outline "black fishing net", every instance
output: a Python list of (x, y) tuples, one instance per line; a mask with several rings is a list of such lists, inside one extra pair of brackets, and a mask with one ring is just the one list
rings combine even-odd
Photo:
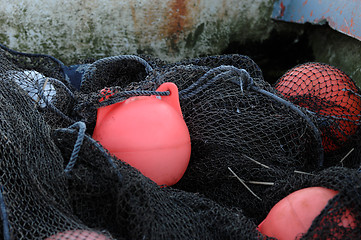
[[(25, 85), (19, 79), (31, 81), (24, 72), (33, 70), (28, 64), (26, 68), (20, 67), (20, 56), (17, 62), (5, 52), (0, 49), (0, 98), (1, 110), (0, 114), (1, 124), (1, 142), (0, 146), (1, 160), (1, 217), (2, 221), (1, 235), (5, 239), (43, 239), (58, 232), (74, 229), (89, 229), (73, 214), (69, 201), (69, 193), (63, 167), (64, 162), (61, 153), (50, 136), (50, 129), (37, 109), (41, 109), (41, 101), (34, 105), (34, 98), (30, 90), (35, 86)], [(36, 66), (36, 57), (34, 57), (34, 66)], [(54, 69), (54, 74), (58, 73)]]
[[(1, 50), (1, 79), (0, 83), (1, 103), (1, 151), (2, 157), (0, 198), (2, 227), (1, 234), (4, 239), (235, 239), (240, 237), (246, 239), (257, 239), (261, 236), (254, 222), (244, 216), (241, 210), (236, 208), (226, 208), (200, 195), (169, 188), (162, 188), (130, 166), (112, 157), (96, 142), (85, 133), (85, 124), (71, 120), (76, 114), (67, 113), (64, 120), (65, 112), (56, 103), (50, 104), (49, 96), (43, 93), (48, 83), (38, 81), (38, 76), (24, 75), (9, 78), (9, 71), (25, 71), (35, 71), (30, 64), (25, 68), (18, 66), (7, 56), (12, 53)], [(56, 123), (73, 123), (69, 128), (58, 128)], [(65, 87), (59, 83), (64, 89), (57, 90), (56, 94), (69, 94)], [(47, 80), (56, 76), (37, 71), (36, 74), (43, 74)], [(21, 57), (35, 60), (41, 56), (21, 55)], [(62, 81), (66, 82), (65, 78), (59, 77), (51, 82)], [(47, 118), (51, 112), (58, 121)], [(40, 106), (44, 100), (45, 107)], [(54, 96), (53, 100), (60, 96)]]
[[(240, 209), (232, 208), (224, 208), (212, 201), (194, 193), (189, 193), (171, 188), (162, 188), (130, 166), (118, 160), (112, 159), (99, 148), (93, 147), (97, 144), (92, 138), (85, 138), (76, 165), (70, 174), (71, 178), (69, 185), (74, 212), (90, 227), (103, 227), (112, 233), (113, 237), (129, 239), (234, 239), (238, 238), (255, 239), (260, 236), (254, 223), (243, 215)], [(77, 133), (68, 129), (59, 129), (54, 136), (58, 145), (62, 146), (64, 156), (70, 158)]]
[[(79, 92), (71, 86), (71, 79), (64, 73), (65, 65), (48, 56), (20, 54), (5, 48), (1, 52), (1, 84), (2, 106), (2, 171), (0, 199), (4, 239), (43, 239), (51, 236), (55, 239), (257, 239), (264, 238), (256, 227), (266, 216), (274, 204), (295, 190), (312, 186), (322, 186), (339, 191), (315, 220), (303, 239), (319, 238), (354, 239), (360, 237), (360, 183), (358, 139), (359, 132), (358, 125), (359, 114), (356, 110), (328, 118), (326, 111), (311, 107), (311, 98), (320, 105), (336, 101), (328, 95), (309, 97), (307, 102), (288, 97), (286, 89), (295, 89), (291, 87), (280, 89), (280, 83), (274, 88), (263, 79), (261, 70), (252, 59), (241, 55), (224, 55), (185, 60), (177, 63), (166, 63), (153, 57), (143, 56), (119, 56), (106, 58), (87, 63), (83, 72)], [(96, 123), (98, 109), (127, 99), (133, 96), (166, 95), (170, 93), (156, 91), (163, 82), (173, 82), (178, 86), (181, 109), (190, 134), (192, 147), (189, 166), (181, 180), (173, 186), (159, 186), (134, 168), (113, 156), (91, 137)], [(357, 86), (345, 87), (339, 79), (332, 84), (342, 85), (342, 93), (356, 101), (349, 108), (358, 109), (359, 93)], [(335, 141), (335, 149), (325, 146), (327, 124), (338, 125), (342, 131), (332, 130), (327, 131), (329, 141), (346, 131), (347, 138), (341, 138), (341, 143)], [(345, 211), (352, 212), (353, 226), (345, 229), (338, 223)], [(18, 71), (27, 76), (17, 77), (10, 71)], [(30, 82), (31, 88), (24, 86), (23, 81)], [(36, 67), (39, 61), (48, 66)], [(25, 59), (28, 65), (17, 64)], [(44, 70), (53, 68), (54, 72)], [(11, 122), (15, 117), (19, 121)]]
[[(72, 111), (74, 100), (73, 93), (74, 89), (64, 72), (63, 68), (66, 67), (60, 61), (50, 56), (38, 54), (26, 54), (14, 51), (1, 45), (1, 61), (3, 61), (1, 70), (2, 74), (2, 78), (6, 81), (15, 81), (32, 99), (34, 107), (43, 114), (49, 124), (55, 127), (67, 126), (73, 121), (68, 117)], [(58, 115), (62, 115), (61, 119)]]

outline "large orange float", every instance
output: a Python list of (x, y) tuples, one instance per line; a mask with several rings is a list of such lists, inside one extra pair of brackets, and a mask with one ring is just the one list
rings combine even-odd
[(138, 96), (129, 98), (125, 101), (104, 107), (98, 109), (96, 126), (93, 134), (93, 138), (101, 143), (108, 151), (137, 169), (144, 175), (150, 178), (159, 185), (165, 185), (169, 186), (173, 185), (179, 181), (185, 172), (189, 162), (191, 150), (191, 144), (189, 132), (183, 117), (180, 106), (177, 86), (173, 83), (163, 83), (156, 91), (169, 91), (171, 95), (159, 97), (154, 96)]
[(285, 98), (298, 105), (306, 108), (322, 117), (326, 120), (320, 123), (320, 127), (322, 134), (323, 147), (327, 153), (341, 148), (348, 138), (356, 133), (360, 119), (361, 109), (361, 101), (358, 89), (355, 83), (345, 73), (334, 67), (326, 64), (318, 63), (307, 63), (298, 66), (290, 70), (280, 78), (275, 87)]

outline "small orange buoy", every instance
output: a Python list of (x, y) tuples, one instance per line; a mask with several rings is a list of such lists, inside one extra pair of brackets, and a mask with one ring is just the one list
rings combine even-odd
[(106, 236), (93, 231), (83, 230), (69, 230), (67, 231), (58, 233), (47, 238), (44, 240), (110, 240), (110, 238), (106, 237)]
[(343, 72), (336, 68), (326, 64), (318, 63), (306, 63), (298, 66), (290, 70), (280, 78), (275, 87), (285, 98), (298, 105), (306, 108), (328, 119), (325, 125), (320, 127), (322, 134), (322, 140), (323, 146), (326, 152), (330, 152), (341, 148), (350, 136), (354, 135), (358, 129), (361, 111), (361, 98), (357, 94), (359, 92), (355, 83)]
[[(311, 187), (299, 190), (292, 193), (277, 203), (271, 210), (263, 222), (259, 224), (258, 229), (261, 233), (267, 236), (276, 238), (280, 240), (290, 240), (296, 239), (306, 233), (311, 226), (313, 221), (321, 212), (326, 206), (329, 200), (339, 193), (333, 190), (321, 187)], [(354, 219), (350, 212), (345, 212), (341, 219), (336, 219), (333, 221), (340, 221), (338, 225), (347, 228), (354, 228), (355, 226)]]
[(132, 97), (124, 101), (98, 109), (96, 125), (93, 134), (93, 138), (98, 141), (111, 153), (140, 171), (144, 175), (150, 178), (159, 185), (164, 185), (171, 186), (178, 182), (184, 174), (189, 162), (191, 150), (191, 144), (189, 132), (183, 117), (180, 106), (177, 86), (173, 83), (163, 83), (156, 91), (169, 91), (170, 95), (161, 97), (151, 96), (142, 96)]

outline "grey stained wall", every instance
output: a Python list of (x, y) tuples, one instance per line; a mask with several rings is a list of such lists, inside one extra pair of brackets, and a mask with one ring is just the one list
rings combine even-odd
[[(282, 22), (276, 22), (270, 18), (273, 7), (274, 0), (122, 0), (18, 0), (0, 0), (0, 42), (13, 49), (25, 52), (50, 54), (68, 64), (74, 63), (81, 59), (91, 57), (99, 58), (112, 55), (127, 54), (151, 54), (168, 61), (175, 61), (185, 58), (209, 55), (220, 54), (232, 42), (244, 43), (251, 42), (261, 43), (268, 38), (273, 30), (280, 31), (296, 31), (303, 32), (304, 26)], [(329, 28), (320, 28), (316, 27), (307, 31), (315, 60), (335, 65), (348, 73), (361, 87), (361, 42)]]
[(310, 41), (316, 60), (322, 62), (328, 63), (338, 67), (348, 74), (361, 88), (361, 41), (338, 32), (333, 30), (330, 28), (316, 28), (309, 32)]
[(230, 41), (245, 41), (249, 39), (265, 39), (272, 27), (269, 18), (272, 1), (266, 0), (127, 0), (59, 0), (0, 0), (0, 41), (13, 49), (24, 51), (50, 54), (66, 62), (71, 62), (75, 59), (93, 56), (99, 57), (112, 55), (141, 53), (152, 54), (166, 60), (171, 61), (180, 60), (181, 58), (220, 53)]

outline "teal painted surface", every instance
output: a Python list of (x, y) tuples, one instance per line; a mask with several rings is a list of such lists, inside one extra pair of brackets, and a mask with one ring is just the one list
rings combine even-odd
[(319, 0), (277, 0), (274, 4), (274, 10), (273, 8), (272, 18), (283, 21), (299, 23), (305, 23), (307, 22), (315, 24), (327, 24), (334, 29), (359, 40), (361, 40), (361, 0), (339, 0), (335, 1)]

